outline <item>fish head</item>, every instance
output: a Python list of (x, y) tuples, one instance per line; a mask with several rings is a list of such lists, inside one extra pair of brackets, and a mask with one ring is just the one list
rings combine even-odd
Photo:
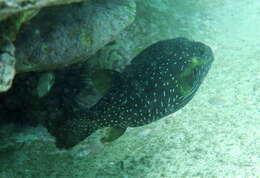
[(178, 85), (179, 93), (183, 96), (188, 96), (194, 93), (198, 89), (200, 85), (203, 81), (209, 70), (214, 59), (212, 50), (207, 46), (202, 43), (198, 42), (193, 42), (192, 44), (187, 47), (183, 48), (181, 54), (179, 51), (179, 55), (176, 59), (174, 68), (172, 69), (175, 74)]

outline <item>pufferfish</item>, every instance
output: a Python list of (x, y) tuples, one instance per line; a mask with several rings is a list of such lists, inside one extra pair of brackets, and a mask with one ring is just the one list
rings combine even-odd
[(60, 148), (69, 148), (74, 146), (89, 136), (94, 132), (99, 129), (106, 127), (112, 128), (116, 136), (112, 137), (103, 138), (103, 141), (110, 141), (121, 136), (128, 127), (137, 127), (145, 125), (158, 120), (175, 112), (183, 107), (192, 99), (208, 72), (214, 59), (213, 53), (210, 47), (200, 42), (191, 41), (185, 38), (178, 38), (174, 39), (160, 41), (146, 48), (132, 60), (130, 65), (125, 68), (121, 73), (113, 72), (111, 83), (111, 87), (106, 91), (104, 95), (92, 108), (77, 110), (67, 116), (67, 118), (51, 124), (52, 128), (48, 128), (51, 134), (56, 137), (56, 145)]

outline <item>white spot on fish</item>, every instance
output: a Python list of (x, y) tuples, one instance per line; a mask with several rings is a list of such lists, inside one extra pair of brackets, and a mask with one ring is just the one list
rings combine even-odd
[(162, 101), (161, 103), (161, 107), (164, 107), (164, 103)]

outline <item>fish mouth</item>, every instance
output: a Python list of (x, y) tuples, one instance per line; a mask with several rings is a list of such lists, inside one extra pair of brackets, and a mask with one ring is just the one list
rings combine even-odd
[(201, 62), (202, 60), (202, 63), (206, 65), (210, 65), (214, 60), (214, 57), (213, 52), (210, 47), (207, 46), (200, 42), (195, 42), (195, 46), (197, 46), (198, 50), (197, 48), (197, 53), (195, 57), (197, 57)]
[(203, 81), (209, 70), (214, 59), (212, 50), (207, 46), (202, 43), (198, 42), (194, 42), (194, 44), (191, 49), (189, 50), (193, 52), (191, 56), (190, 56), (184, 61), (180, 61), (180, 64), (184, 70), (179, 73), (181, 74), (178, 74), (177, 79), (179, 82), (180, 86), (178, 87), (180, 95), (184, 98), (185, 98), (191, 95), (196, 92), (200, 85)]
[(207, 74), (214, 60), (214, 57), (213, 52), (210, 47), (207, 46), (200, 42), (195, 42), (196, 49), (196, 53), (192, 58), (191, 60), (193, 65), (195, 66), (194, 71), (194, 76), (198, 76), (198, 78), (204, 78)]

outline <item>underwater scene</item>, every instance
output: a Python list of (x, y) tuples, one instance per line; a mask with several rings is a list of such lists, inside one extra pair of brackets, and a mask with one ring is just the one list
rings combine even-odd
[(225, 177), (256, 178), (260, 176), (260, 1), (254, 0), (87, 0), (0, 0), (0, 178), (183, 178), (188, 177), (219, 178)]

